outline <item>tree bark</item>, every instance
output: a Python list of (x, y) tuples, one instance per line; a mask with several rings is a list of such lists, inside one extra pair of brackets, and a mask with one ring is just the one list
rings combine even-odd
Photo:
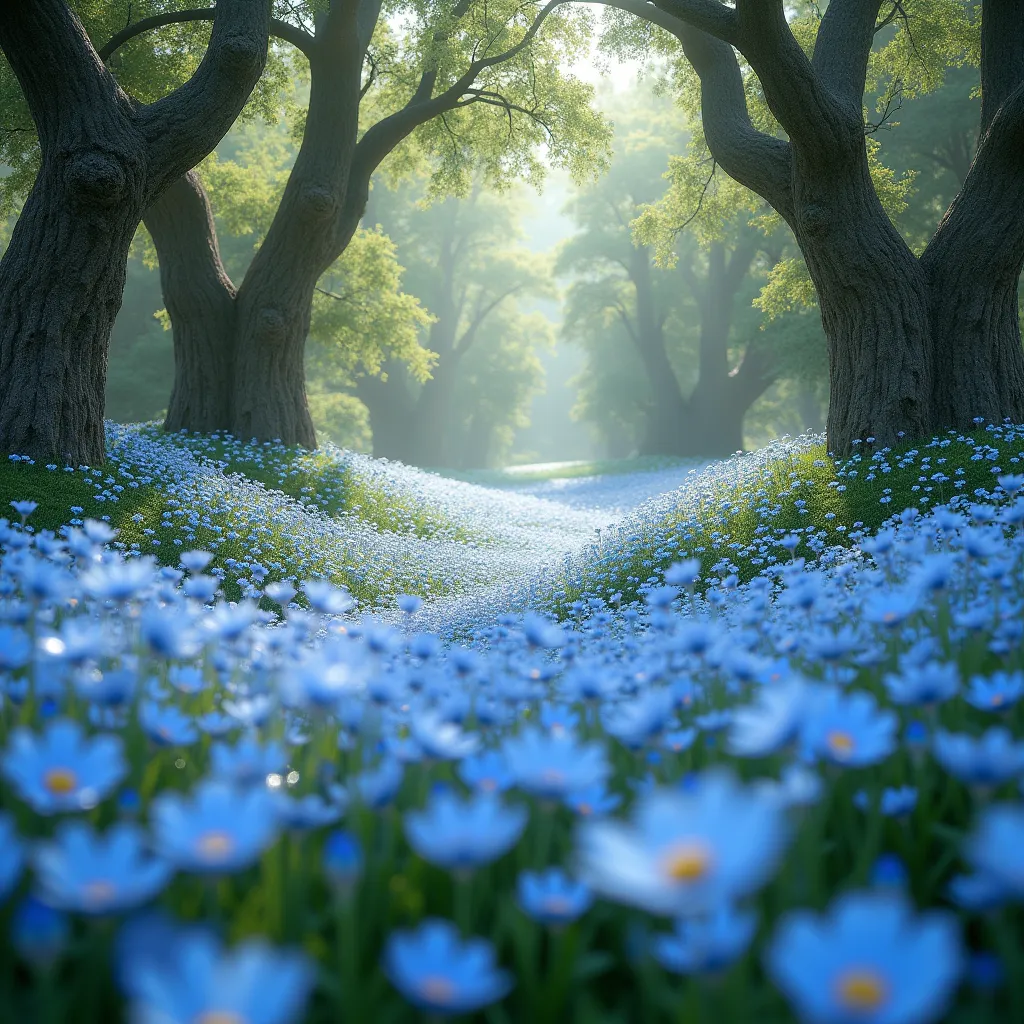
[(203, 432), (230, 431), (234, 381), (234, 347), (236, 332), (235, 289), (221, 261), (212, 212), (198, 175), (192, 170), (173, 184), (145, 213), (144, 222), (154, 242), (159, 260), (162, 290), (173, 333), (175, 375), (164, 430)]
[(207, 53), (193, 77), (175, 92), (148, 107), (133, 103), (103, 66), (79, 21), (62, 0), (0, 6), (0, 44), (26, 97), (39, 137), (42, 165), (0, 264), (0, 447), (8, 452), (72, 464), (98, 464), (104, 461), (103, 398), (110, 331), (122, 298), (128, 250), (143, 212), (169, 184), (210, 151), (232, 124), (263, 69), (270, 9), (266, 0), (221, 0)]

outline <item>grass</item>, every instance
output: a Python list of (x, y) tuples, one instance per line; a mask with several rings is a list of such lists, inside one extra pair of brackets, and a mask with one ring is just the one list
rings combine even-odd
[(184, 448), (218, 466), (226, 475), (220, 498), (200, 510), (178, 496), (178, 481), (154, 479), (151, 468), (134, 461), (128, 446), (111, 441), (105, 466), (68, 468), (38, 465), (27, 459), (9, 459), (0, 464), (0, 515), (18, 521), (10, 502), (28, 500), (38, 504), (30, 519), (31, 530), (57, 533), (88, 518), (101, 519), (118, 531), (117, 547), (154, 556), (161, 565), (178, 567), (181, 551), (199, 547), (216, 553), (209, 570), (222, 577), (225, 596), (234, 601), (245, 595), (245, 578), (256, 561), (268, 569), (267, 582), (293, 577), (325, 577), (346, 588), (365, 606), (371, 606), (392, 590), (428, 595), (444, 590), (442, 583), (429, 577), (402, 576), (403, 565), (378, 565), (368, 581), (364, 554), (341, 566), (303, 555), (304, 537), (295, 536), (269, 518), (261, 520), (248, 515), (230, 485), (230, 473), (264, 487), (273, 505), (282, 495), (332, 519), (381, 533), (467, 542), (480, 539), (469, 530), (378, 478), (360, 475), (353, 466), (322, 453), (272, 446), (242, 446), (222, 438), (167, 435), (147, 426), (141, 435), (159, 443)]
[[(882, 527), (891, 517), (915, 506), (922, 511), (945, 503), (958, 494), (988, 494), (996, 485), (996, 474), (1019, 472), (1024, 443), (1019, 435), (989, 428), (968, 434), (953, 433), (924, 442), (857, 454), (845, 460), (831, 457), (823, 444), (771, 459), (741, 484), (715, 483), (691, 501), (649, 523), (641, 513), (619, 530), (619, 539), (592, 548), (591, 564), (563, 578), (554, 609), (564, 615), (573, 601), (593, 597), (629, 603), (641, 597), (644, 587), (660, 579), (668, 564), (694, 556), (701, 561), (702, 589), (732, 574), (744, 583), (785, 557), (812, 559), (827, 546), (847, 546)], [(779, 542), (790, 535), (800, 538), (792, 556)]]
[(351, 462), (341, 460), (333, 454), (274, 444), (242, 444), (229, 437), (165, 434), (153, 429), (150, 435), (180, 446), (219, 465), (227, 473), (237, 473), (272, 490), (277, 490), (332, 517), (352, 516), (384, 532), (410, 534), (423, 538), (442, 538), (465, 542), (481, 539), (466, 528), (395, 488), (386, 488), (381, 480), (370, 480), (360, 475)]

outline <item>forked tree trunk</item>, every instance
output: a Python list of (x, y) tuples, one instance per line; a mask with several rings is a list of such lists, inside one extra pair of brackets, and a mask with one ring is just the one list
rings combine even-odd
[(222, 264), (210, 206), (197, 174), (193, 170), (173, 183), (159, 200), (148, 208), (143, 219), (158, 253), (162, 290), (173, 333), (175, 376), (164, 427), (170, 431), (183, 430), (206, 433), (231, 430), (234, 377), (234, 345), (236, 333), (235, 289)]
[(39, 136), (41, 167), (0, 265), (0, 450), (76, 465), (104, 462), (103, 404), (109, 334), (123, 294), (128, 250), (144, 210), (175, 180), (211, 150), (233, 122), (264, 68), (269, 22), (268, 0), (220, 0), (206, 55), (192, 78), (175, 92), (148, 107), (131, 101), (104, 67), (83, 28), (64, 0), (35, 0), (31, 3), (0, 5), (0, 43), (25, 96)]

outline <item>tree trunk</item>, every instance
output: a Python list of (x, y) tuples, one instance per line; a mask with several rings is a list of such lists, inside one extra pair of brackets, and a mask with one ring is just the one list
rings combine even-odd
[(372, 452), (374, 457), (411, 464), (415, 453), (411, 449), (413, 403), (401, 368), (390, 368), (387, 381), (374, 377), (361, 377), (356, 381), (355, 394), (368, 409), (372, 438)]
[(820, 167), (801, 173), (797, 158), (797, 238), (817, 291), (829, 353), (831, 399), (827, 422), (828, 447), (842, 455), (859, 440), (891, 445), (901, 438), (920, 438), (933, 430), (932, 385), (934, 368), (928, 286), (920, 264), (884, 212), (873, 186), (862, 142), (824, 174)]
[(270, 12), (267, 0), (223, 0), (218, 5), (208, 50), (192, 78), (172, 94), (148, 106), (132, 102), (102, 63), (80, 23), (63, 0), (35, 0), (31, 3), (0, 5), (0, 44), (23, 91), (38, 133), (42, 165), (0, 265), (0, 449), (72, 465), (104, 462), (103, 407), (108, 339), (123, 293), (128, 250), (144, 210), (175, 180), (210, 151), (230, 127), (260, 75), (265, 61)]
[[(124, 124), (114, 120), (95, 134), (108, 140), (106, 147), (81, 147), (69, 166), (55, 155), (44, 157), (39, 176), (15, 226), (8, 248), (0, 263), (0, 445), (5, 451), (75, 466), (104, 462), (103, 409), (108, 338), (123, 295), (127, 256), (145, 197), (143, 148)], [(68, 152), (77, 148), (70, 137), (64, 141)], [(109, 141), (121, 144), (119, 153)]]
[(314, 47), (310, 52), (311, 89), (303, 140), (269, 231), (237, 292), (232, 434), (243, 439), (276, 440), (315, 449), (316, 439), (306, 395), (304, 357), (316, 282), (347, 246), (359, 224), (366, 201), (366, 189), (350, 189), (350, 178), (357, 139), (362, 49), (356, 24), (357, 4), (334, 4), (318, 27)]
[(231, 429), (234, 379), (235, 289), (222, 264), (210, 206), (196, 171), (192, 171), (175, 182), (146, 212), (144, 222), (153, 239), (158, 254), (163, 295), (172, 327), (175, 363), (175, 377), (164, 428), (169, 431), (183, 430), (206, 433)]
[(663, 314), (657, 307), (651, 276), (650, 253), (646, 247), (634, 247), (631, 254), (630, 277), (635, 289), (636, 305), (636, 325), (632, 337), (644, 367), (651, 393), (651, 403), (645, 435), (640, 447), (640, 455), (668, 455), (675, 454), (680, 428), (685, 419), (686, 403), (681, 393), (678, 381), (665, 347)]

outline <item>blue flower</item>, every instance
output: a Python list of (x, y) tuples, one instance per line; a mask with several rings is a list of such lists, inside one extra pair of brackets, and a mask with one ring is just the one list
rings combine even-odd
[(344, 812), (347, 795), (328, 801), (318, 794), (308, 794), (296, 798), (281, 793), (275, 797), (274, 808), (283, 827), (295, 831), (311, 830), (333, 824), (338, 821)]
[(459, 763), (458, 772), (460, 779), (469, 787), (486, 792), (504, 791), (514, 784), (514, 779), (507, 766), (505, 759), (499, 751), (485, 751), (466, 758)]
[(16, 832), (13, 818), (8, 814), (0, 813), (0, 899), (5, 898), (16, 884), (24, 866), (24, 850), (23, 845)]
[(931, 660), (922, 665), (905, 667), (899, 675), (887, 674), (884, 681), (891, 700), (899, 705), (934, 705), (949, 699), (956, 695), (961, 685), (957, 663)]
[(187, 746), (195, 742), (200, 735), (192, 717), (187, 715), (174, 705), (161, 706), (151, 701), (147, 701), (139, 708), (139, 723), (151, 741), (159, 746)]
[(62, 910), (99, 915), (117, 912), (146, 903), (165, 887), (171, 876), (170, 865), (146, 855), (143, 832), (132, 824), (117, 824), (104, 835), (98, 835), (82, 822), (67, 822), (57, 831), (54, 841), (40, 845), (34, 855), (34, 865), (44, 901)]
[(0, 624), (0, 672), (8, 672), (16, 670), (27, 664), (31, 656), (32, 648), (29, 638), (23, 630), (13, 627)]
[(651, 951), (656, 960), (667, 970), (682, 975), (716, 974), (729, 968), (749, 947), (757, 928), (757, 915), (752, 912), (740, 912), (727, 905), (717, 909), (707, 916), (695, 918), (681, 918), (677, 920), (674, 933), (655, 935), (651, 941)]
[(398, 931), (388, 938), (384, 953), (384, 970), (391, 982), (408, 1001), (428, 1013), (450, 1015), (471, 1013), (504, 998), (512, 988), (512, 976), (496, 966), (493, 946), (481, 938), (471, 938), (463, 943), (456, 928), (446, 920), (428, 919), (422, 923), (417, 931)]
[(355, 778), (355, 786), (360, 799), (368, 808), (381, 809), (391, 804), (397, 795), (404, 777), (404, 770), (401, 762), (393, 758), (385, 758), (374, 768), (363, 771)]
[(456, 724), (444, 720), (435, 710), (421, 712), (413, 718), (410, 727), (411, 736), (420, 746), (428, 758), (436, 760), (458, 760), (475, 752), (479, 744), (479, 740), (477, 736), (463, 732)]
[(1013, 778), (1024, 772), (1024, 742), (1016, 742), (1009, 730), (1003, 727), (989, 728), (980, 738), (940, 731), (936, 733), (933, 743), (933, 755), (947, 771), (968, 785), (981, 786), (996, 786)]
[(274, 798), (264, 789), (241, 790), (228, 784), (216, 781), (205, 781), (198, 786), (191, 797), (165, 791), (152, 802), (152, 816), (156, 847), (162, 856), (181, 869), (205, 873), (231, 872), (243, 869), (253, 863), (275, 838), (277, 819), (274, 809)]
[(792, 742), (801, 723), (807, 691), (806, 685), (800, 679), (791, 679), (784, 683), (765, 686), (759, 693), (756, 704), (735, 709), (732, 716), (728, 741), (729, 752), (740, 757), (763, 757), (777, 752)]
[(1015, 900), (1024, 900), (1024, 805), (998, 804), (986, 808), (967, 844), (966, 853), (967, 858), (981, 876)]
[(140, 1024), (193, 1024), (201, 1022), (260, 1024), (293, 1024), (301, 1018), (315, 979), (313, 968), (301, 954), (274, 949), (261, 940), (249, 940), (228, 951), (205, 928), (173, 932), (160, 943), (144, 942), (125, 943), (120, 976), (131, 1006), (132, 1020)]
[(22, 798), (41, 814), (93, 808), (112, 791), (127, 773), (120, 738), (107, 735), (86, 737), (79, 723), (64, 719), (57, 719), (50, 722), (42, 736), (36, 735), (23, 728), (15, 730), (0, 764), (3, 773), (16, 788)]
[(341, 829), (329, 834), (324, 842), (323, 855), (323, 866), (325, 874), (332, 884), (341, 889), (350, 888), (361, 876), (363, 868), (363, 854), (358, 840), (351, 834)]
[(612, 899), (671, 917), (706, 911), (756, 891), (771, 875), (787, 841), (788, 830), (783, 808), (775, 800), (739, 782), (732, 774), (722, 769), (704, 772), (686, 790), (656, 790), (639, 797), (632, 825), (610, 821), (587, 822), (577, 830), (582, 879), (596, 891)]
[(253, 736), (245, 735), (233, 746), (223, 742), (214, 743), (211, 749), (211, 776), (241, 785), (264, 784), (268, 775), (282, 773), (288, 767), (288, 755), (283, 746), (273, 742), (262, 745)]
[(593, 896), (587, 885), (569, 878), (560, 868), (551, 868), (543, 872), (521, 872), (517, 884), (518, 901), (525, 913), (542, 924), (556, 926), (568, 924), (577, 919), (588, 910), (593, 901)]
[(778, 927), (766, 954), (766, 970), (803, 1019), (840, 1024), (925, 1024), (942, 1018), (963, 969), (961, 945), (954, 917), (937, 911), (915, 917), (909, 904), (900, 894), (873, 891), (851, 893), (837, 899), (824, 917), (804, 910), (787, 913)]
[[(879, 808), (883, 816), (902, 817), (910, 814), (916, 806), (918, 793), (915, 787), (904, 786), (900, 787), (885, 787), (882, 793)], [(872, 809), (873, 804), (871, 799), (866, 791), (862, 790), (856, 793), (854, 797), (854, 805), (866, 812)]]
[(493, 794), (477, 793), (465, 801), (447, 789), (435, 793), (424, 811), (407, 813), (404, 820), (405, 832), (411, 846), (425, 860), (448, 869), (466, 869), (490, 862), (508, 851), (521, 835), (529, 815), (524, 807), (503, 805)]
[(19, 902), (14, 912), (11, 925), (11, 942), (20, 956), (37, 968), (48, 970), (62, 955), (69, 941), (71, 932), (70, 921), (66, 914), (43, 903), (32, 895)]
[(603, 747), (596, 743), (581, 744), (571, 737), (560, 737), (547, 734), (536, 728), (526, 728), (517, 736), (507, 739), (502, 748), (508, 765), (518, 787), (543, 799), (560, 800), (569, 792), (577, 791), (605, 780), (610, 772)]
[(567, 793), (564, 799), (565, 805), (571, 810), (582, 817), (601, 817), (614, 811), (621, 803), (621, 797), (617, 794), (609, 792), (604, 782), (600, 782), (584, 788)]
[(973, 706), (983, 711), (996, 712), (1007, 710), (1019, 700), (1024, 693), (1024, 672), (997, 672), (988, 678), (977, 676), (973, 677), (965, 699)]
[(898, 719), (892, 711), (880, 710), (875, 699), (870, 693), (862, 691), (846, 693), (835, 687), (823, 687), (809, 704), (801, 730), (801, 744), (808, 755), (849, 767), (862, 767), (877, 763), (890, 755), (895, 748)]

